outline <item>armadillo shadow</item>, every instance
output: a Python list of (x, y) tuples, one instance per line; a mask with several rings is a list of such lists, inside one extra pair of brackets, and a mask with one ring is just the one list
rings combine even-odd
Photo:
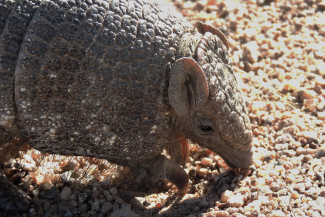
[(167, 180), (163, 180), (155, 183), (153, 186), (149, 187), (142, 183), (137, 185), (134, 180), (127, 182), (121, 181), (128, 186), (129, 186), (127, 190), (122, 190), (119, 192), (121, 198), (132, 206), (131, 210), (142, 216), (164, 216), (168, 217), (177, 216), (188, 216), (192, 214), (198, 215), (200, 213), (205, 213), (213, 210), (217, 207), (221, 210), (228, 208), (230, 204), (221, 202), (221, 194), (227, 190), (231, 191), (240, 188), (240, 178), (231, 170), (227, 170), (227, 171), (214, 177), (211, 173), (208, 173), (204, 176), (190, 175), (191, 182), (188, 193), (184, 197), (180, 197), (175, 186), (171, 187), (166, 191), (166, 186)]
[[(209, 189), (203, 189), (207, 192), (199, 197), (195, 197), (190, 194), (186, 195), (182, 198), (176, 193), (166, 198), (166, 202), (162, 203), (160, 208), (155, 207), (160, 203), (157, 203), (154, 208), (150, 203), (148, 207), (132, 207), (132, 211), (136, 213), (141, 216), (157, 216), (161, 217), (186, 216), (193, 214), (197, 216), (200, 213), (207, 213), (209, 208), (217, 206), (218, 203), (218, 209), (228, 208), (228, 203), (220, 203), (220, 196), (222, 192), (218, 192), (218, 186), (214, 190), (206, 191)], [(139, 201), (139, 198), (143, 198), (151, 195), (146, 195), (145, 193), (132, 191), (125, 191), (121, 194), (121, 198), (129, 203), (133, 200)], [(211, 187), (211, 185), (208, 186)]]
[[(200, 213), (206, 213), (210, 207), (217, 207), (221, 210), (228, 208), (228, 203), (221, 203), (221, 195), (226, 189), (231, 191), (239, 187), (238, 183), (231, 185), (231, 182), (237, 177), (231, 171), (226, 174), (223, 174), (223, 177), (218, 180), (212, 180), (208, 183), (201, 186), (200, 191), (203, 193), (199, 196), (194, 196), (195, 191), (190, 193), (181, 198), (177, 192), (177, 191), (166, 193), (169, 190), (164, 190), (158, 187), (154, 187), (153, 194), (144, 193), (143, 191), (138, 191), (126, 190), (120, 193), (121, 198), (127, 202), (131, 204), (132, 208), (131, 207), (132, 211), (142, 216), (157, 216), (161, 217), (184, 216), (188, 216), (192, 214), (198, 215)], [(154, 199), (157, 195), (157, 198), (161, 197), (165, 197), (162, 203), (158, 202), (156, 203), (152, 202), (148, 202), (145, 198), (149, 198)], [(189, 187), (194, 189), (193, 185)], [(170, 195), (167, 198), (166, 195)], [(134, 208), (132, 205), (135, 204)], [(198, 184), (193, 184), (196, 186)], [(206, 181), (202, 181), (202, 183)]]

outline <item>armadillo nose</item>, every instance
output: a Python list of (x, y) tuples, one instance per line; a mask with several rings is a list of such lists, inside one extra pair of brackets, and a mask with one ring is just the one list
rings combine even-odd
[(244, 161), (242, 166), (240, 167), (243, 168), (247, 168), (254, 164), (254, 159), (253, 155), (254, 153), (252, 149), (248, 151), (244, 154), (246, 157), (246, 159)]
[(248, 168), (252, 165), (254, 164), (253, 151), (252, 149), (248, 151), (243, 151), (245, 152), (238, 150), (234, 149), (229, 152), (219, 152), (220, 155), (229, 167), (233, 169), (242, 168), (240, 169)]
[(235, 164), (236, 168), (240, 168), (245, 169), (243, 168), (248, 168), (252, 165), (254, 164), (254, 159), (253, 155), (254, 153), (252, 149), (251, 150), (243, 152), (238, 152), (236, 158), (237, 156), (236, 166)]
[(183, 168), (182, 168), (177, 164), (171, 161), (168, 161), (166, 168), (166, 174), (167, 178), (171, 183), (175, 184), (179, 191), (180, 196), (184, 196), (187, 192), (189, 187), (189, 178), (187, 174), (184, 170)]

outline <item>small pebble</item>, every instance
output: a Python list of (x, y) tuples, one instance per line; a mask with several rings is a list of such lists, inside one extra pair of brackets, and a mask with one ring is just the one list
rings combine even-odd
[(44, 205), (44, 201), (38, 198), (39, 197), (34, 197), (33, 199), (33, 203), (38, 206), (40, 207)]
[(228, 171), (228, 169), (221, 167), (220, 166), (219, 171), (220, 176), (222, 174), (226, 174)]
[(270, 213), (269, 217), (285, 217), (286, 216), (285, 213), (284, 213), (280, 210), (276, 210), (274, 211), (271, 213)]
[(25, 178), (25, 182), (24, 180), (22, 187), (26, 190), (27, 190), (27, 187), (28, 189), (31, 184), (33, 180), (28, 174)]
[(283, 144), (288, 143), (292, 140), (292, 136), (289, 134), (284, 134), (280, 136), (275, 139), (274, 142), (276, 144)]
[(233, 192), (231, 191), (227, 190), (221, 194), (221, 202), (223, 203), (227, 203), (228, 199), (233, 195)]
[(305, 155), (312, 154), (314, 153), (313, 149), (308, 148), (304, 148), (300, 147), (298, 149), (297, 147), (296, 154), (297, 156), (301, 155)]
[(303, 99), (312, 99), (316, 98), (316, 94), (317, 95), (315, 91), (311, 90), (304, 90), (304, 91), (301, 97)]
[(38, 214), (39, 215), (44, 216), (45, 212), (44, 208), (43, 207), (39, 207)]
[(235, 196), (231, 196), (228, 200), (228, 203), (229, 207), (234, 207), (238, 208), (243, 206), (244, 202), (243, 196), (239, 195), (233, 195)]
[(29, 211), (29, 216), (36, 216), (37, 214), (36, 210), (34, 209), (36, 208), (31, 208)]
[(38, 197), (40, 193), (39, 189), (34, 189), (32, 192), (35, 197)]
[(118, 194), (117, 193), (117, 189), (113, 187), (114, 188), (110, 188), (109, 190), (112, 195)]
[(282, 150), (280, 151), (288, 149), (288, 143), (283, 143), (285, 144), (276, 144), (275, 146), (275, 150), (279, 151)]
[(211, 158), (203, 157), (201, 160), (201, 164), (204, 166), (208, 166), (212, 164), (213, 160)]
[(286, 81), (285, 81), (283, 85), (283, 89), (287, 91), (295, 91), (299, 89), (300, 85), (300, 81), (298, 80), (291, 79)]
[(280, 102), (275, 102), (275, 105), (277, 109), (281, 111), (285, 111), (286, 109), (286, 107), (284, 103)]
[(312, 138), (317, 138), (317, 132), (308, 131), (304, 131), (303, 133), (302, 131), (303, 136), (307, 139)]
[(287, 195), (288, 190), (285, 188), (281, 189), (278, 191), (279, 196), (283, 196)]
[(65, 186), (62, 190), (60, 196), (62, 200), (70, 200), (71, 193), (71, 189), (69, 187)]
[[(255, 159), (254, 164), (256, 168), (260, 168), (263, 164), (264, 163), (260, 160), (256, 160)], [(262, 170), (262, 172), (263, 172), (263, 171)]]
[(87, 198), (89, 196), (85, 193), (80, 193), (78, 199), (78, 203), (80, 204), (84, 202)]
[(199, 168), (201, 169), (198, 169), (197, 173), (200, 177), (204, 177), (208, 172), (208, 169), (204, 168)]
[(135, 198), (131, 200), (130, 203), (131, 207), (133, 207), (139, 209), (145, 209), (145, 206), (137, 199)]
[(25, 154), (21, 157), (23, 158), (28, 162), (30, 163), (35, 161), (33, 159), (30, 155), (26, 154)]
[(255, 111), (260, 111), (266, 108), (266, 106), (265, 102), (259, 101), (255, 101), (249, 106), (251, 106), (251, 110), (254, 112)]
[(293, 191), (291, 195), (293, 199), (299, 199), (300, 197), (299, 193), (297, 191)]
[(108, 212), (112, 210), (113, 206), (113, 205), (108, 202), (104, 202), (102, 205), (100, 210), (103, 214), (107, 214)]
[(50, 203), (46, 201), (44, 203), (44, 207), (45, 211), (48, 211), (50, 207)]
[(324, 121), (325, 119), (325, 112), (317, 112), (317, 116), (320, 120)]
[(304, 99), (303, 103), (304, 107), (310, 110), (311, 111), (315, 111), (318, 104), (318, 100), (316, 99)]
[(284, 128), (283, 129), (283, 133), (287, 134), (294, 135), (299, 132), (300, 132), (299, 128), (296, 126), (289, 126)]
[(46, 191), (46, 195), (47, 199), (54, 199), (58, 196), (59, 192), (59, 189), (57, 187), (53, 186), (48, 190)]
[(52, 204), (51, 206), (50, 204), (49, 211), (52, 212), (57, 212), (58, 210), (59, 209), (57, 204)]
[(296, 190), (296, 191), (301, 193), (305, 192), (305, 184), (303, 183), (298, 183), (294, 186), (294, 190)]
[(247, 60), (252, 63), (254, 63), (258, 61), (258, 57), (260, 54), (258, 50), (259, 50), (259, 48), (256, 42), (257, 41), (252, 41), (245, 44), (245, 46), (243, 52), (243, 58)]
[(70, 197), (70, 201), (71, 200), (77, 201), (78, 199), (76, 195), (74, 194), (73, 193)]
[(96, 201), (92, 204), (92, 210), (99, 211), (99, 203), (100, 202)]

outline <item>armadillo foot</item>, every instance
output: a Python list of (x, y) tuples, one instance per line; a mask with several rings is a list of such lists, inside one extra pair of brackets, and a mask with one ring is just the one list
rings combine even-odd
[(143, 182), (147, 188), (152, 188), (152, 187), (154, 184), (153, 180), (151, 178), (148, 173), (148, 170), (143, 168), (137, 173), (137, 176), (136, 181), (139, 185), (139, 183)]
[(189, 185), (189, 178), (187, 174), (182, 167), (181, 167), (176, 163), (170, 160), (163, 156), (157, 158), (139, 163), (140, 164), (139, 166), (148, 170), (151, 179), (168, 179), (171, 183), (175, 184), (178, 189), (181, 196), (183, 196), (187, 193)]
[(12, 214), (16, 214), (22, 212), (26, 212), (29, 210), (30, 206), (30, 202), (28, 202), (32, 199), (22, 191), (15, 186), (9, 181), (8, 181), (4, 175), (0, 172), (0, 208), (4, 211)]

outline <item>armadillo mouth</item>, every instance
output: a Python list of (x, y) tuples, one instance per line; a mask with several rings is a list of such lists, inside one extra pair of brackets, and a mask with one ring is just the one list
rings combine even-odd
[(232, 151), (228, 150), (228, 152), (222, 152), (218, 151), (218, 153), (230, 168), (234, 169), (241, 168), (248, 168), (252, 165), (254, 164), (253, 152), (252, 149), (248, 151), (241, 151), (234, 149)]

